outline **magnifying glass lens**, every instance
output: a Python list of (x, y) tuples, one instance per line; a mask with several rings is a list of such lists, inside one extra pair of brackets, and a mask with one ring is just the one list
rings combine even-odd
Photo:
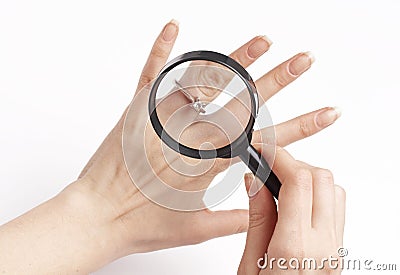
[(168, 134), (174, 140), (180, 144), (196, 150), (211, 150), (221, 148), (230, 144), (242, 135), (252, 118), (252, 104), (254, 100), (245, 83), (237, 73), (217, 63), (209, 61), (197, 60), (182, 63), (162, 75), (162, 79), (156, 91), (156, 111), (164, 133)]

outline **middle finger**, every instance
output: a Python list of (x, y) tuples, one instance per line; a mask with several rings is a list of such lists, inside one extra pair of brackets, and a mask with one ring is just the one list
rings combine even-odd
[[(310, 68), (315, 59), (309, 51), (304, 53), (299, 53), (288, 60), (282, 63), (258, 79), (255, 83), (258, 92), (260, 107), (270, 98), (299, 77), (302, 74)], [(235, 97), (239, 100), (231, 100), (223, 107), (236, 115), (240, 121), (247, 119), (248, 112), (243, 112), (236, 111), (243, 107), (244, 102), (243, 98), (246, 98), (248, 91), (244, 90)]]

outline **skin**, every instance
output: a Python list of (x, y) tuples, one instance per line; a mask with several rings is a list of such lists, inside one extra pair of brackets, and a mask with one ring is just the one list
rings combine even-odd
[[(130, 254), (199, 243), (214, 238), (248, 231), (249, 210), (211, 211), (207, 209), (189, 212), (174, 211), (160, 206), (148, 200), (136, 187), (129, 176), (123, 158), (122, 137), (125, 112), (85, 167), (76, 181), (70, 184), (58, 195), (21, 216), (0, 227), (0, 271), (4, 274), (86, 274), (98, 269), (116, 259)], [(277, 145), (284, 146), (314, 134), (333, 123), (340, 116), (332, 107), (325, 107), (276, 126)], [(263, 102), (267, 100), (297, 78), (311, 66), (313, 60), (308, 54), (300, 53), (279, 65), (255, 82)], [(156, 40), (143, 70), (135, 96), (153, 80), (166, 62), (178, 34), (178, 26), (176, 21), (170, 21), (164, 28)], [(156, 148), (147, 152), (149, 159), (160, 160), (161, 165), (154, 168), (156, 174), (181, 189), (189, 184), (193, 184), (193, 178), (176, 173), (162, 163), (163, 157), (159, 139), (148, 127), (149, 134), (142, 145), (146, 148)], [(235, 51), (230, 56), (246, 68), (270, 48), (271, 43), (265, 37), (255, 37)], [(195, 185), (206, 188), (215, 176), (229, 165), (225, 160), (219, 160), (204, 176), (196, 178)], [(253, 143), (259, 143), (269, 138), (264, 136), (268, 129), (263, 129), (254, 133)], [(152, 171), (144, 171), (145, 175), (152, 179)], [(138, 140), (142, 140), (143, 133), (139, 133)]]
[[(332, 173), (328, 170), (312, 166), (303, 162), (295, 160), (289, 153), (281, 148), (277, 148), (275, 158), (274, 171), (282, 183), (279, 199), (279, 213), (272, 196), (266, 188), (262, 188), (258, 193), (252, 195), (249, 200), (249, 210), (250, 214), (246, 245), (245, 250), (238, 271), (238, 275), (267, 274), (340, 274), (340, 269), (331, 268), (326, 262), (324, 270), (296, 270), (292, 269), (284, 270), (278, 268), (275, 261), (275, 267), (261, 270), (257, 265), (257, 261), (267, 253), (269, 258), (283, 258), (288, 260), (294, 257), (298, 259), (309, 258), (314, 258), (319, 266), (323, 258), (329, 259), (330, 256), (338, 258), (338, 249), (342, 247), (345, 216), (345, 191), (339, 186), (334, 184)], [(252, 184), (260, 184), (251, 174), (247, 174), (245, 178), (246, 188), (250, 190)], [(268, 158), (266, 153), (272, 149), (264, 146), (263, 155)]]

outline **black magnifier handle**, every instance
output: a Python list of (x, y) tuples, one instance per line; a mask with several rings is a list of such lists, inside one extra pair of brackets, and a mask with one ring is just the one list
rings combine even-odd
[(275, 198), (278, 199), (281, 184), (279, 180), (272, 170), (267, 162), (261, 154), (251, 145), (249, 145), (246, 151), (240, 154), (239, 156), (243, 162), (245, 162), (254, 175), (258, 177), (270, 191)]

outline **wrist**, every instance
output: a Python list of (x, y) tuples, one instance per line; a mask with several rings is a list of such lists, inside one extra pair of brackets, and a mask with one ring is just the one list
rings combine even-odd
[(129, 231), (125, 223), (126, 216), (129, 216), (130, 224), (135, 220), (135, 214), (133, 212), (143, 204), (143, 200), (147, 200), (140, 195), (136, 196), (139, 192), (130, 181), (126, 187), (121, 184), (104, 180), (96, 181), (88, 177), (84, 177), (71, 184), (58, 195), (65, 198), (66, 203), (73, 213), (79, 213), (88, 223), (86, 226), (90, 228), (89, 230), (94, 232), (94, 240), (105, 253), (105, 257), (111, 261), (127, 255), (145, 250), (145, 248), (140, 248), (139, 243), (140, 232), (136, 232), (136, 227), (129, 226)]
[(91, 247), (84, 249), (89, 253), (85, 255), (88, 258), (81, 261), (91, 261), (94, 266), (94, 271), (102, 266), (107, 264), (118, 258), (125, 256), (127, 248), (122, 236), (122, 228), (118, 219), (118, 211), (111, 206), (108, 201), (104, 198), (95, 190), (90, 188), (86, 180), (78, 180), (67, 187), (55, 198), (59, 204), (62, 204), (63, 212), (63, 216), (68, 217), (70, 223), (74, 223), (81, 233), (82, 242), (80, 247)]
[(15, 274), (86, 274), (94, 271), (114, 260), (124, 255), (126, 251), (120, 235), (118, 223), (114, 223), (115, 217), (110, 207), (104, 207), (96, 196), (84, 190), (82, 180), (73, 183), (56, 196), (19, 217), (0, 227), (0, 267), (0, 272), (7, 272)]

